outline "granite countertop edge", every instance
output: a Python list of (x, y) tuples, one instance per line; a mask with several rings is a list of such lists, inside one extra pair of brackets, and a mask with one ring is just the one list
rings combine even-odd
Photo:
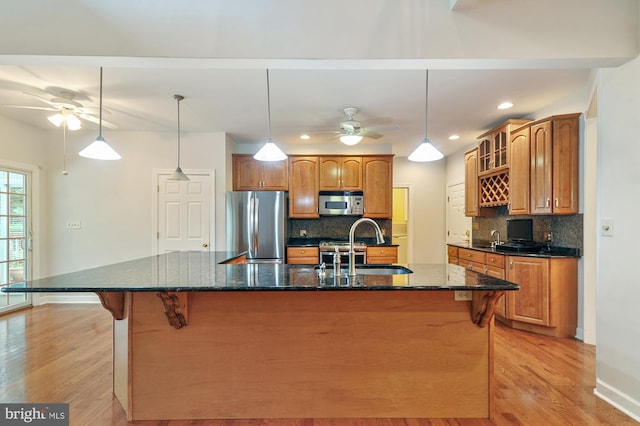
[(446, 245), (490, 253), (504, 255), (524, 257), (551, 258), (581, 258), (580, 249), (575, 248), (552, 246), (545, 246), (539, 251), (530, 253), (513, 251), (502, 249), (495, 249), (488, 247), (491, 243), (487, 242), (474, 242), (470, 244), (468, 243), (463, 242), (459, 243), (449, 243)]

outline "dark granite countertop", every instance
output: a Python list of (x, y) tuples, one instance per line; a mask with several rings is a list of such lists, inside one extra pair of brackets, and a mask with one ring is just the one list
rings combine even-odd
[(467, 248), (475, 250), (506, 255), (532, 257), (548, 258), (561, 257), (581, 257), (580, 250), (576, 248), (561, 247), (538, 243), (538, 247), (534, 251), (530, 252), (525, 249), (519, 251), (518, 247), (512, 247), (508, 245), (497, 246), (496, 248), (491, 248), (491, 245), (489, 241), (473, 241), (471, 244), (463, 242), (459, 243), (448, 243), (448, 245), (463, 248)]
[(2, 288), (2, 292), (30, 292), (171, 291), (250, 291), (291, 290), (295, 291), (312, 290), (320, 291), (353, 290), (518, 290), (517, 285), (451, 264), (406, 264), (414, 273), (402, 275), (359, 275), (354, 278), (343, 276), (336, 280), (331, 269), (327, 269), (325, 278), (320, 278), (314, 266), (277, 264), (220, 264), (220, 262), (236, 257), (238, 253), (193, 251), (189, 252), (173, 252), (75, 272), (15, 284)]

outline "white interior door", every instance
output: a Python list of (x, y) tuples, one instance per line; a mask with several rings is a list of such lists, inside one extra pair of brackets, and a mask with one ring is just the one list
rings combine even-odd
[(447, 243), (457, 243), (466, 242), (471, 240), (472, 225), (472, 221), (470, 217), (466, 217), (464, 213), (465, 203), (465, 186), (463, 182), (448, 186), (447, 191)]
[(210, 174), (188, 174), (190, 181), (168, 181), (169, 173), (158, 173), (157, 178), (157, 189), (158, 193), (157, 210), (157, 253), (161, 254), (170, 251), (181, 251), (210, 250), (210, 242), (214, 240), (212, 233), (213, 227), (210, 212), (214, 211), (212, 201), (211, 190), (214, 186), (214, 177)]

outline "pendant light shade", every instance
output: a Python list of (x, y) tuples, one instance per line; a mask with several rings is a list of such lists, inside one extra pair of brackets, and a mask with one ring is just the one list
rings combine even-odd
[(184, 98), (184, 96), (176, 94), (174, 98), (177, 102), (177, 124), (178, 128), (177, 149), (177, 169), (166, 179), (176, 181), (188, 181), (190, 180), (188, 176), (184, 174), (180, 166), (180, 130), (180, 103)]
[(426, 70), (425, 97), (425, 137), (420, 145), (409, 155), (408, 160), (416, 162), (422, 162), (435, 161), (443, 158), (443, 154), (431, 144), (428, 138), (427, 125), (428, 99), (428, 70)]
[(267, 141), (254, 156), (253, 158), (259, 161), (281, 161), (287, 159), (287, 156), (273, 141), (271, 137), (271, 127), (270, 104), (269, 72), (268, 68), (266, 71), (267, 81), (267, 96), (268, 118), (268, 139)]
[(99, 120), (99, 134), (95, 141), (78, 153), (79, 155), (88, 158), (102, 160), (118, 160), (122, 158), (116, 151), (107, 144), (102, 135), (102, 110), (103, 68), (100, 66), (100, 97)]

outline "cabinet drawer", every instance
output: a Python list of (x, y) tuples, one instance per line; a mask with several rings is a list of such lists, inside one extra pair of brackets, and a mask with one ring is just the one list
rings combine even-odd
[(367, 258), (374, 257), (397, 257), (397, 247), (367, 247), (366, 252)]
[(468, 261), (484, 264), (486, 263), (486, 254), (483, 252), (469, 249), (459, 248), (459, 254), (460, 264), (465, 263)]
[(491, 253), (487, 253), (486, 256), (486, 264), (489, 266), (495, 267), (497, 268), (504, 269), (505, 266), (504, 255)]
[(486, 265), (484, 270), (483, 273), (490, 276), (501, 279), (505, 279), (505, 270), (501, 268), (494, 267), (489, 265)]
[(482, 263), (475, 262), (467, 260), (461, 258), (459, 261), (459, 266), (461, 266), (467, 269), (478, 272), (483, 273), (484, 273), (485, 269), (485, 265)]
[(451, 264), (458, 265), (459, 263), (459, 258), (457, 257), (452, 256), (448, 256), (448, 263)]
[(447, 253), (449, 257), (459, 257), (458, 251), (459, 253), (459, 248), (454, 246), (448, 246), (447, 249)]
[(317, 264), (319, 261), (319, 249), (316, 247), (287, 247), (287, 264)]

